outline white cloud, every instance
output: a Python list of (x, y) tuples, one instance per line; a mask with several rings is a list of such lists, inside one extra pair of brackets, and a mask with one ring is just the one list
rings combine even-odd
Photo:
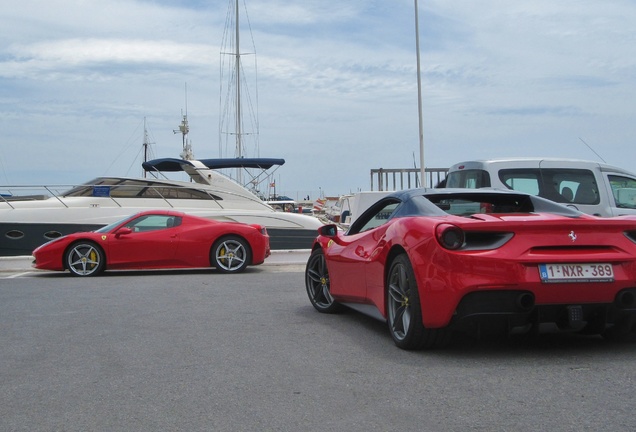
[[(0, 5), (0, 127), (6, 132), (0, 139), (3, 175), (14, 181), (83, 181), (97, 174), (120, 174), (129, 170), (142, 138), (130, 136), (145, 115), (155, 136), (157, 156), (177, 156), (182, 143), (173, 133), (185, 105), (184, 82), (188, 87), (188, 110), (196, 156), (215, 157), (218, 150), (219, 53), (228, 2), (165, 1), (28, 0)], [(579, 137), (600, 148), (607, 161), (636, 171), (625, 163), (636, 156), (633, 146), (636, 87), (635, 32), (636, 4), (626, 0), (601, 3), (589, 0), (515, 2), (455, 0), (434, 0), (420, 3), (426, 159), (431, 166), (447, 166), (461, 159), (517, 155), (595, 157), (579, 142)], [(413, 0), (310, 0), (299, 2), (278, 0), (246, 1), (257, 48), (261, 155), (288, 158), (278, 183), (307, 192), (321, 190), (334, 194), (369, 187), (369, 169), (410, 167), (418, 147)], [(26, 147), (40, 159), (14, 151)], [(131, 156), (118, 154), (127, 147)]]
[(4, 63), (0, 75), (6, 78), (14, 78), (28, 76), (33, 79), (48, 79), (56, 78), (58, 73), (78, 73), (77, 68), (93, 68), (102, 67), (106, 75), (109, 69), (119, 66), (134, 68), (140, 65), (155, 65), (157, 69), (168, 66), (211, 67), (215, 62), (217, 56), (213, 56), (209, 46), (202, 44), (187, 44), (166, 40), (162, 41), (127, 39), (85, 39), (75, 38), (41, 42), (25, 45), (16, 44), (6, 51), (11, 60)]

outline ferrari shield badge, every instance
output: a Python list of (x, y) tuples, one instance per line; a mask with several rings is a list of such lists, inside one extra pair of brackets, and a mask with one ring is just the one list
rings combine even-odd
[(106, 235), (102, 235), (101, 238), (104, 242), (107, 238), (107, 236)]

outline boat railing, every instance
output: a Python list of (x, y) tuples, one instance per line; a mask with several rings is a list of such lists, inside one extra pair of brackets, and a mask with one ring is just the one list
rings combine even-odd
[(5, 202), (10, 208), (15, 208), (12, 204), (12, 202), (19, 201), (38, 201), (47, 199), (51, 196), (44, 186), (25, 186), (14, 185), (10, 186), (0, 186), (0, 202)]
[(380, 168), (378, 169), (371, 169), (370, 176), (371, 191), (395, 191), (407, 189), (426, 187), (435, 187), (444, 181), (448, 173), (448, 168), (425, 168), (425, 179), (421, 182), (421, 171), (419, 168), (387, 169)]
[[(126, 207), (117, 199), (130, 198), (149, 198), (160, 199), (173, 209), (174, 207), (170, 200), (186, 198), (178, 195), (179, 191), (197, 191), (197, 196), (213, 202), (221, 208), (223, 207), (218, 198), (210, 191), (193, 187), (174, 185), (142, 185), (138, 184), (130, 185), (122, 185), (86, 184), (79, 184), (41, 185), (14, 185), (0, 186), (0, 203), (6, 203), (10, 208), (15, 209), (13, 203), (18, 202), (43, 200), (53, 198), (63, 206), (69, 208), (68, 204), (64, 200), (69, 197), (85, 197), (108, 198), (119, 207)], [(177, 192), (177, 196), (170, 196), (170, 191)], [(111, 191), (116, 191), (115, 196), (111, 195)], [(138, 193), (129, 193), (133, 191)]]

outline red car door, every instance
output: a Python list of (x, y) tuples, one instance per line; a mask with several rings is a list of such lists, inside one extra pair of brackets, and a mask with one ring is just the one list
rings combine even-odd
[(366, 288), (364, 273), (364, 257), (358, 246), (358, 240), (361, 235), (343, 236), (341, 242), (331, 242), (325, 253), (328, 265), (330, 283), (330, 287), (332, 294), (337, 296), (346, 297), (352, 300), (365, 298)]
[(175, 256), (179, 239), (179, 217), (164, 215), (144, 215), (130, 221), (124, 227), (125, 231), (119, 230), (111, 235), (109, 241), (109, 249), (107, 260), (108, 268), (163, 268), (175, 265)]
[[(342, 236), (340, 244), (332, 243), (327, 252), (330, 262), (329, 270), (332, 294), (346, 296), (354, 298), (369, 298), (367, 280), (370, 273), (368, 266), (378, 258), (377, 253), (381, 248), (389, 219), (399, 204), (396, 200), (386, 200), (371, 207), (368, 213), (363, 214), (360, 219), (353, 224), (348, 235)], [(373, 281), (375, 285), (383, 285), (383, 280)]]

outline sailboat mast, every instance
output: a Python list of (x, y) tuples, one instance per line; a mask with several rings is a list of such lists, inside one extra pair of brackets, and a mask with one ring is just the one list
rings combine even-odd
[[(241, 32), (251, 30), (245, 0), (228, 0), (228, 5), (225, 29), (223, 35), (221, 53), (220, 110), (222, 114), (219, 118), (220, 154), (226, 152), (238, 159), (249, 157), (253, 138), (256, 151), (258, 151), (258, 127), (257, 114), (251, 105), (251, 89), (246, 80), (249, 74), (244, 70), (246, 55), (255, 55), (255, 52), (245, 52), (245, 38), (241, 39)], [(239, 168), (230, 175), (241, 185), (245, 177), (252, 177), (251, 172), (244, 168)], [(254, 71), (256, 71), (256, 61), (254, 61)], [(247, 114), (248, 118), (244, 118)]]

